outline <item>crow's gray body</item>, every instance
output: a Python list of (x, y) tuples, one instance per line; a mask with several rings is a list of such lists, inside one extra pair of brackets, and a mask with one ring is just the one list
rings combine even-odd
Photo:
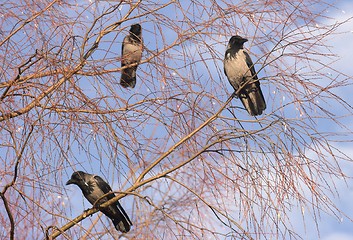
[[(93, 205), (94, 203), (98, 206), (107, 201), (115, 197), (115, 195), (112, 191), (111, 187), (100, 177), (96, 175), (86, 173), (81, 171), (73, 172), (71, 179), (65, 185), (76, 184), (81, 190), (86, 199)], [(129, 218), (119, 202), (117, 202), (107, 207), (100, 209), (105, 215), (111, 219), (116, 229), (124, 233), (129, 231), (132, 224)], [(100, 199), (104, 194), (108, 194), (104, 198)], [(100, 200), (97, 202), (98, 198)]]
[(131, 26), (131, 27), (128, 35), (124, 38), (122, 46), (122, 54), (121, 65), (122, 67), (127, 66), (133, 64), (137, 64), (126, 68), (122, 70), (121, 78), (120, 82), (121, 86), (134, 88), (136, 84), (136, 71), (139, 63), (140, 63), (142, 55), (142, 36), (141, 27), (138, 23)]
[(244, 106), (250, 115), (254, 116), (261, 115), (266, 108), (266, 104), (261, 90), (259, 81), (251, 59), (247, 52), (243, 48), (243, 44), (248, 40), (239, 36), (233, 36), (230, 40), (225, 54), (224, 63), (224, 71), (230, 83), (236, 92), (238, 91), (237, 95), (241, 100)]

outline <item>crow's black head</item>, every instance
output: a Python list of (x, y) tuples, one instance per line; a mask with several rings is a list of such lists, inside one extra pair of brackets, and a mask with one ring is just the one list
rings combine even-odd
[(240, 46), (242, 47), (244, 43), (248, 41), (249, 40), (238, 35), (234, 36), (233, 35), (229, 41), (228, 47), (229, 45), (229, 47), (238, 46), (238, 47)]
[(137, 36), (139, 36), (141, 33), (141, 25), (139, 24), (133, 24), (135, 25), (131, 25), (130, 32)]
[(71, 179), (68, 180), (66, 184), (67, 185), (74, 184), (79, 185), (79, 186), (85, 182), (84, 177), (86, 174), (85, 172), (81, 171), (77, 171), (72, 174)]

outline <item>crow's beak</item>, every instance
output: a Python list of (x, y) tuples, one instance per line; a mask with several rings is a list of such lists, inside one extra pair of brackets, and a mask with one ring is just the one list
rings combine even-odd
[(244, 38), (242, 38), (242, 43), (244, 43), (248, 41), (248, 39)]
[(74, 181), (71, 179), (67, 181), (66, 184), (67, 185), (74, 184)]

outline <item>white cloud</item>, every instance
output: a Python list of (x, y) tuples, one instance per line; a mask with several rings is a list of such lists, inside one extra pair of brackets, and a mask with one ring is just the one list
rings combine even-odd
[(350, 235), (343, 233), (334, 233), (322, 238), (322, 240), (353, 240), (353, 236), (351, 235)]
[(332, 51), (339, 56), (340, 60), (334, 65), (334, 67), (348, 74), (353, 75), (353, 69), (351, 66), (351, 53), (350, 49), (353, 49), (353, 19), (347, 20), (353, 16), (353, 1), (347, 1), (342, 4), (337, 6), (337, 11), (332, 12), (331, 19), (327, 21), (330, 24), (336, 24), (337, 22), (341, 22), (348, 21), (338, 28), (339, 33), (340, 32), (344, 34), (337, 35), (331, 39), (330, 43), (333, 47)]

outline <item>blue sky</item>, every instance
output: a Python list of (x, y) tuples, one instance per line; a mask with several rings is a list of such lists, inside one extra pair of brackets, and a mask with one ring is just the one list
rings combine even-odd
[[(343, 31), (347, 33), (335, 37), (330, 40), (328, 44), (333, 46), (332, 51), (340, 56), (340, 60), (335, 63), (334, 67), (348, 75), (353, 76), (353, 69), (350, 57), (353, 47), (353, 23), (352, 21), (340, 27), (339, 31)], [(328, 240), (338, 239), (339, 240), (353, 240), (353, 224), (343, 217), (336, 217), (322, 214), (318, 222), (321, 239)], [(334, 180), (340, 196), (335, 198), (338, 207), (345, 213), (353, 219), (353, 209), (352, 205), (353, 193), (353, 181), (346, 182), (339, 180)], [(308, 218), (305, 227), (302, 225), (302, 213), (296, 214), (293, 210), (292, 220), (294, 226), (297, 226), (299, 233), (303, 233), (304, 239), (317, 239), (317, 233), (315, 229), (315, 223)], [(328, 13), (333, 19), (329, 21), (341, 20), (346, 19), (353, 15), (353, 3), (349, 1), (343, 2), (343, 1), (338, 5), (336, 5), (337, 9), (333, 9)], [(351, 157), (353, 153), (353, 150), (346, 144), (340, 145), (338, 142), (337, 147)], [(350, 163), (341, 165), (345, 173), (350, 176), (353, 176), (353, 170)], [(69, 195), (71, 190), (74, 190), (77, 197), (82, 201), (82, 197), (75, 187), (67, 188)], [(350, 101), (349, 97), (351, 93), (349, 90), (342, 90), (341, 94), (345, 95), (344, 99)], [(77, 212), (73, 212), (73, 216), (80, 213), (81, 209)], [(144, 87), (137, 87), (136, 91), (140, 91)], [(85, 208), (90, 207), (85, 200)], [(149, 47), (153, 48), (153, 42), (150, 42)], [(231, 93), (231, 88), (226, 84), (225, 84)], [(353, 127), (353, 123), (346, 122)], [(329, 126), (320, 126), (320, 128), (325, 128)], [(126, 95), (128, 95), (132, 92), (127, 92)], [(92, 171), (96, 169), (92, 169), (92, 165), (90, 165)], [(127, 200), (124, 198), (123, 202)]]
[[(161, 127), (155, 129), (153, 118), (149, 118), (140, 126), (136, 126), (136, 131), (130, 133), (133, 137), (122, 137), (132, 150), (127, 152), (130, 159), (126, 159), (119, 148), (106, 139), (106, 132), (95, 129), (90, 124), (81, 124), (82, 129), (77, 135), (78, 139), (73, 139), (75, 134), (70, 135), (70, 139), (65, 139), (60, 123), (62, 119), (58, 118), (54, 120), (50, 134), (59, 134), (58, 140), (64, 145), (68, 143), (67, 150), (55, 150), (51, 153), (49, 148), (38, 154), (38, 159), (43, 160), (45, 168), (51, 173), (43, 174), (43, 180), (49, 182), (53, 181), (55, 185), (48, 185), (48, 188), (59, 185), (63, 190), (62, 196), (58, 196), (58, 190), (43, 193), (49, 200), (56, 199), (58, 205), (68, 212), (67, 217), (72, 218), (82, 213), (83, 210), (92, 206), (83, 197), (77, 186), (64, 186), (66, 182), (74, 170), (82, 170), (100, 175), (112, 185), (113, 189), (126, 189), (134, 180), (129, 178), (127, 162), (137, 169), (136, 176), (145, 166), (144, 157), (152, 162), (155, 158), (157, 150), (165, 151), (174, 142), (183, 137), (189, 128), (176, 130), (172, 135), (173, 139), (164, 146), (151, 146), (153, 144), (159, 145), (158, 134), (168, 136), (166, 128)], [(185, 73), (185, 79), (176, 78), (169, 84), (182, 84), (181, 89), (174, 89), (178, 93), (185, 93), (188, 87), (195, 91), (191, 97), (191, 101), (205, 96), (209, 93), (215, 97), (207, 110), (211, 115), (230, 94), (233, 90), (227, 81), (223, 71), (222, 60), (228, 38), (236, 32), (235, 23), (239, 23), (239, 18), (233, 17), (220, 34), (216, 26), (210, 30), (213, 35), (206, 39), (206, 34), (182, 46), (177, 46), (169, 50), (169, 54), (179, 57), (184, 53), (189, 55), (185, 61), (193, 62), (200, 59), (200, 51), (208, 60), (198, 65), (199, 76), (200, 80), (186, 74), (192, 68), (179, 71)], [(95, 79), (91, 78), (88, 85), (87, 78), (78, 76), (77, 80), (82, 86), (86, 94), (93, 99), (109, 92), (109, 100), (98, 103), (114, 108), (124, 107), (124, 101), (131, 97), (132, 101), (138, 101), (148, 96), (170, 96), (172, 86), (164, 93), (165, 88), (168, 84), (161, 79), (155, 64), (159, 60), (153, 59), (154, 63), (143, 63), (138, 70), (137, 88), (130, 90), (123, 89), (118, 87), (120, 74), (116, 72), (110, 75)], [(155, 19), (149, 15), (123, 23), (122, 27), (126, 28), (121, 32), (117, 31), (105, 36), (92, 58), (102, 60), (102, 64), (105, 69), (116, 68), (120, 67), (120, 63), (114, 60), (120, 57), (121, 42), (128, 30), (130, 24), (141, 20), (144, 30), (145, 44), (149, 51), (144, 52), (144, 58), (151, 56), (153, 52), (173, 42), (177, 36), (173, 30), (173, 24), (167, 25), (161, 20), (163, 37), (155, 26)], [(331, 66), (349, 76), (353, 76), (353, 67), (351, 57), (353, 50), (353, 20), (341, 26), (338, 30), (345, 33), (336, 35), (328, 40), (327, 44), (332, 46), (331, 51), (341, 58)], [(318, 225), (321, 239), (328, 240), (353, 240), (353, 223), (340, 214), (333, 216), (322, 213), (318, 218)], [(349, 217), (353, 218), (353, 180), (334, 179), (337, 195), (334, 199), (339, 209)], [(302, 215), (310, 216), (307, 208), (303, 214), (299, 208), (291, 211), (290, 219), (294, 227), (303, 238), (311, 240), (317, 239), (316, 227), (314, 221), (307, 217), (304, 227), (302, 221)], [(327, 14), (332, 18), (324, 20), (330, 24), (348, 19), (353, 16), (353, 0), (336, 2)], [(256, 66), (258, 70), (268, 51), (261, 54), (261, 45), (253, 44), (252, 32), (256, 26), (249, 30), (246, 23), (238, 34), (245, 34), (249, 39), (246, 48), (250, 51), (254, 61), (260, 60)], [(272, 94), (275, 86), (271, 81), (265, 78), (262, 85), (269, 100), (268, 112), (281, 105), (284, 96)], [(122, 204), (133, 219), (137, 210), (131, 203), (132, 195), (121, 200)], [(334, 92), (341, 96), (353, 106), (353, 101), (350, 97), (351, 93), (351, 86), (344, 89), (340, 88)], [(353, 156), (353, 149), (351, 144), (338, 142), (334, 145), (348, 156)], [(125, 4), (121, 11), (116, 11), (103, 25), (114, 22), (128, 8)], [(353, 168), (351, 162), (341, 162), (341, 167), (348, 176), (353, 176)], [(60, 175), (62, 182), (52, 179), (53, 169), (63, 169), (64, 173)], [(184, 60), (167, 58), (166, 65), (171, 68)], [(319, 127), (322, 132), (326, 129), (342, 131), (342, 129), (331, 129), (331, 125), (327, 125), (327, 121), (321, 121)], [(86, 27), (91, 24), (94, 16), (84, 11)], [(353, 123), (350, 116), (342, 120), (346, 125), (347, 129), (353, 129)], [(86, 227), (97, 218), (97, 214), (84, 220), (81, 224)], [(95, 1), (90, 9), (96, 7), (109, 5), (109, 1)], [(62, 39), (51, 37), (49, 43), (60, 46)], [(42, 47), (41, 41), (29, 45), (31, 50)], [(149, 137), (157, 142), (150, 145), (148, 149), (144, 149), (143, 143), (149, 143)], [(207, 117), (205, 113), (200, 119), (192, 119), (196, 126)], [(242, 111), (238, 111), (241, 119), (248, 119), (248, 115)], [(268, 68), (260, 72), (259, 77), (265, 77), (269, 72)], [(123, 134), (118, 128), (123, 124), (119, 122), (114, 125), (118, 134)], [(104, 226), (111, 227), (109, 220), (103, 216)], [(239, 105), (239, 100), (235, 99), (230, 105), (234, 107)], [(19, 125), (18, 131), (21, 132), (23, 123), (18, 120), (15, 124)], [(107, 81), (108, 86), (103, 86), (104, 77), (112, 77)], [(277, 41), (268, 39), (264, 44), (273, 44)], [(191, 27), (183, 21), (179, 26), (186, 27)], [(192, 20), (203, 20), (196, 14)], [(164, 111), (155, 111), (163, 118)], [(139, 142), (130, 141), (137, 135)], [(216, 24), (224, 24), (228, 22), (219, 20)], [(114, 61), (103, 61), (106, 56)], [(282, 108), (287, 111), (295, 108), (292, 104), (291, 108)], [(70, 14), (76, 14), (74, 5)], [(208, 15), (203, 11), (203, 18), (207, 19)], [(123, 114), (136, 114), (137, 112), (131, 111)], [(167, 11), (173, 12), (174, 8), (170, 6)], [(337, 74), (333, 72), (327, 71), (326, 75)], [(61, 218), (62, 223), (66, 223), (67, 219)], [(210, 49), (205, 48), (205, 43), (209, 44)], [(203, 104), (211, 98), (205, 97)], [(334, 111), (339, 113), (341, 105)], [(48, 26), (44, 26), (42, 30), (48, 30)], [(152, 109), (149, 113), (155, 113), (151, 103)], [(35, 169), (42, 168), (34, 164)], [(19, 38), (26, 35), (19, 33)], [(191, 14), (195, 9), (189, 8)], [(9, 29), (14, 26), (8, 23)], [(273, 121), (270, 115), (267, 120)], [(170, 162), (176, 159), (171, 156)], [(94, 2), (84, 0), (83, 3)], [(40, 169), (37, 174), (42, 176)], [(181, 20), (184, 17), (178, 13)], [(76, 48), (76, 55), (80, 49)], [(32, 192), (32, 188), (25, 189)], [(180, 1), (185, 4), (189, 1)], [(104, 136), (98, 137), (102, 132)], [(240, 6), (243, 1), (238, 1)], [(272, 31), (270, 26), (267, 31)], [(215, 53), (215, 58), (210, 52)], [(171, 122), (166, 116), (166, 121)], [(44, 31), (50, 35), (50, 31)], [(177, 110), (189, 110), (181, 108)], [(137, 116), (141, 119), (145, 116)], [(168, 160), (162, 163), (168, 164)], [(95, 40), (92, 35), (91, 41)], [(208, 50), (213, 48), (214, 52)], [(223, 116), (228, 112), (224, 111)], [(151, 75), (152, 70), (155, 74)], [(1, 184), (6, 183), (2, 180)]]
[[(351, 20), (339, 28), (339, 31), (346, 33), (335, 37), (329, 41), (329, 45), (333, 45), (332, 52), (337, 54), (340, 58), (334, 65), (333, 67), (350, 76), (353, 76), (352, 54), (353, 52), (353, 21)], [(343, 217), (340, 219), (330, 216), (322, 215), (319, 224), (321, 239), (326, 240), (353, 240), (353, 223)], [(351, 179), (346, 182), (337, 180), (336, 185), (340, 196), (335, 198), (335, 202), (340, 209), (351, 218), (353, 219), (353, 180)], [(333, 9), (329, 14), (332, 18), (331, 22), (344, 20), (353, 17), (353, 1), (338, 1), (338, 4), (334, 5), (338, 8), (335, 10)], [(349, 156), (353, 156), (353, 149), (351, 144), (337, 144), (337, 147)], [(353, 106), (353, 99), (350, 97), (352, 93), (350, 87), (348, 87), (338, 93), (344, 96), (343, 98), (346, 100)], [(348, 176), (353, 176), (353, 172), (352, 163), (342, 163), (342, 168)], [(311, 233), (311, 231), (307, 231), (307, 239), (317, 239), (316, 235)], [(346, 122), (348, 129), (353, 129), (353, 122), (351, 119)], [(308, 225), (308, 229), (311, 229), (312, 225)]]

